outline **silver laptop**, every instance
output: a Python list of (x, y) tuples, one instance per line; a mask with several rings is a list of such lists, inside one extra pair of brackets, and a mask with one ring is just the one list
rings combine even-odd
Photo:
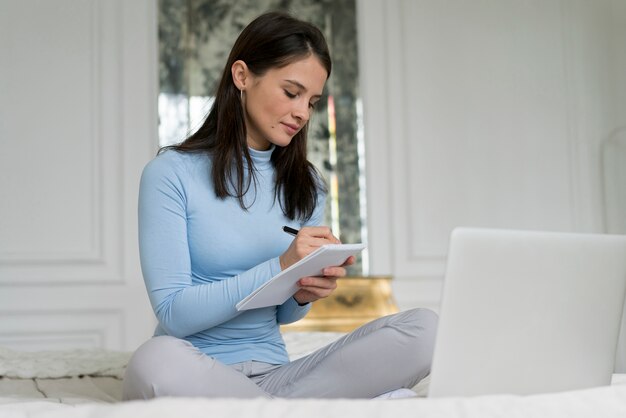
[(613, 370), (626, 288), (626, 236), (459, 228), (452, 233), (441, 306), (439, 323), (429, 389), (429, 397), (464, 396), (503, 393), (520, 395), (571, 390), (610, 384)]

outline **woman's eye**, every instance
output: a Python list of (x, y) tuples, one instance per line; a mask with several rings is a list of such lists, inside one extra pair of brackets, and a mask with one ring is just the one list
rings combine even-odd
[(298, 95), (297, 94), (293, 94), (287, 90), (284, 90), (285, 95), (289, 98), (294, 98)]
[(309, 103), (309, 107), (312, 111), (313, 110), (316, 108), (317, 102), (315, 103)]

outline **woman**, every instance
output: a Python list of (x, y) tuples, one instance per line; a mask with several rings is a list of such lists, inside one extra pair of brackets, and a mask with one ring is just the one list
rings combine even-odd
[[(324, 244), (340, 242), (327, 227), (318, 226), (323, 218), (325, 190), (321, 177), (306, 158), (306, 126), (331, 71), (331, 62), (324, 36), (316, 27), (281, 13), (267, 13), (254, 20), (239, 36), (226, 63), (211, 111), (201, 128), (178, 146), (169, 147), (146, 166), (141, 180), (139, 202), (139, 230), (141, 265), (150, 300), (159, 323), (154, 336), (136, 351), (128, 366), (124, 381), (124, 399), (150, 398), (160, 396), (249, 397), (372, 397), (403, 387), (411, 387), (429, 372), (436, 316), (428, 310), (414, 310), (379, 319), (311, 355), (290, 363), (278, 325), (297, 321), (306, 315), (311, 303), (332, 293), (338, 279), (346, 274), (344, 266), (326, 267), (323, 277), (302, 277), (297, 294), (280, 306), (237, 312), (235, 305), (270, 278)], [(300, 230), (295, 239), (281, 231), (284, 224)], [(343, 266), (355, 262), (351, 256)]]

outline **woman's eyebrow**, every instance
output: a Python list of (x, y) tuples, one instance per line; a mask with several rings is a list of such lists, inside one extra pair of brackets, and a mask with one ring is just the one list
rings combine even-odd
[[(299, 82), (294, 80), (287, 79), (283, 81), (285, 81), (289, 83), (294, 85), (300, 89), (304, 91), (307, 91), (307, 88)], [(315, 98), (319, 98), (322, 96), (318, 94), (316, 95), (311, 96)]]

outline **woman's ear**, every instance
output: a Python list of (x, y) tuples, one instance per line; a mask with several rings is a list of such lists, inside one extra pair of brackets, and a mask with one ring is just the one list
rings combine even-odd
[(240, 91), (244, 91), (246, 86), (248, 79), (249, 70), (245, 62), (241, 60), (236, 60), (231, 67), (231, 72), (233, 81), (235, 85)]

